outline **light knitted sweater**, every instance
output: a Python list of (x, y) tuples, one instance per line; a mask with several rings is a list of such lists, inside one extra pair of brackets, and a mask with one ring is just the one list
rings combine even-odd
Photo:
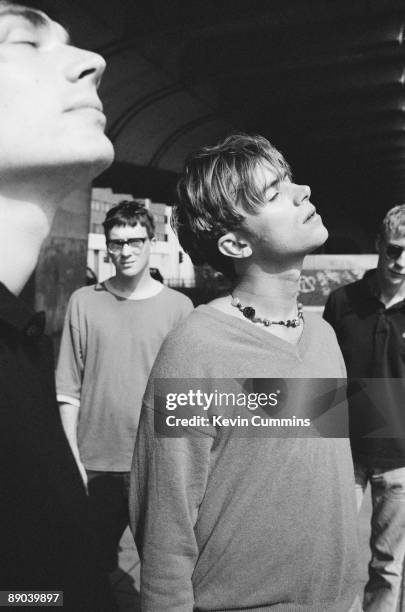
[(151, 369), (164, 339), (192, 310), (191, 300), (180, 293), (164, 286), (156, 295), (143, 299), (129, 299), (115, 295), (103, 283), (81, 288), (73, 293), (69, 302), (61, 342), (56, 377), (56, 385), (59, 402), (68, 402), (79, 407), (78, 438), (80, 457), (86, 469), (100, 471), (129, 471), (143, 396)]
[(130, 502), (132, 526), (142, 561), (141, 599), (143, 612), (241, 611), (246, 610), (284, 612), (348, 612), (354, 602), (358, 587), (356, 519), (352, 462), (347, 439), (307, 438), (239, 438), (230, 427), (218, 432), (196, 427), (190, 435), (174, 438), (155, 436), (153, 378), (278, 378), (342, 378), (346, 374), (333, 329), (316, 315), (306, 314), (304, 330), (299, 343), (294, 346), (250, 323), (222, 313), (209, 306), (202, 306), (192, 313), (181, 326), (165, 340), (153, 369), (145, 395), (133, 464)]

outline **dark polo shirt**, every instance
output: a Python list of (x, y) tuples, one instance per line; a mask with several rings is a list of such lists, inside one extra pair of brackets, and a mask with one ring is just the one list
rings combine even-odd
[(43, 313), (34, 314), (0, 282), (0, 590), (19, 589), (65, 590), (64, 610), (96, 612), (92, 600), (96, 587), (93, 560), (87, 526), (87, 497), (77, 468), (62, 427), (55, 396), (53, 359), (50, 339), (43, 334), (45, 318)]
[(324, 318), (333, 326), (345, 360), (349, 382), (349, 398), (351, 441), (354, 459), (371, 467), (392, 468), (405, 466), (405, 299), (388, 308), (379, 299), (375, 270), (370, 270), (361, 280), (338, 289), (330, 295), (325, 307)]

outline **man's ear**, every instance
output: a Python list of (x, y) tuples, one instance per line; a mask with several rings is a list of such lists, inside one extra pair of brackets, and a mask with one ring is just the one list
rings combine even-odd
[(239, 259), (243, 259), (252, 256), (252, 249), (250, 245), (245, 241), (247, 240), (242, 239), (232, 232), (228, 232), (228, 233), (222, 236), (218, 240), (217, 245), (220, 252), (224, 255), (230, 257)]
[(381, 236), (379, 235), (378, 234), (375, 240), (375, 248), (378, 254), (380, 254), (383, 244), (383, 240)]

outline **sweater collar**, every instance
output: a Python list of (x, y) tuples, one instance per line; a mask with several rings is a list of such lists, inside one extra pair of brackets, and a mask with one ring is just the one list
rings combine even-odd
[(44, 332), (45, 322), (45, 313), (42, 311), (36, 313), (11, 292), (7, 288), (4, 284), (0, 282), (0, 320), (29, 336), (40, 336)]

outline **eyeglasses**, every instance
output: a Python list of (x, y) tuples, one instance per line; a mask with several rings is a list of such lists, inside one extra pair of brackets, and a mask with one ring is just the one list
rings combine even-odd
[(142, 238), (130, 238), (126, 240), (116, 239), (109, 240), (107, 244), (108, 245), (108, 249), (111, 253), (116, 254), (121, 253), (124, 247), (124, 245), (128, 245), (129, 248), (133, 250), (141, 250), (144, 244), (147, 239), (146, 237)]
[(405, 249), (401, 246), (389, 243), (388, 243), (385, 248), (385, 252), (388, 258), (392, 260), (397, 260), (402, 254), (402, 253)]

